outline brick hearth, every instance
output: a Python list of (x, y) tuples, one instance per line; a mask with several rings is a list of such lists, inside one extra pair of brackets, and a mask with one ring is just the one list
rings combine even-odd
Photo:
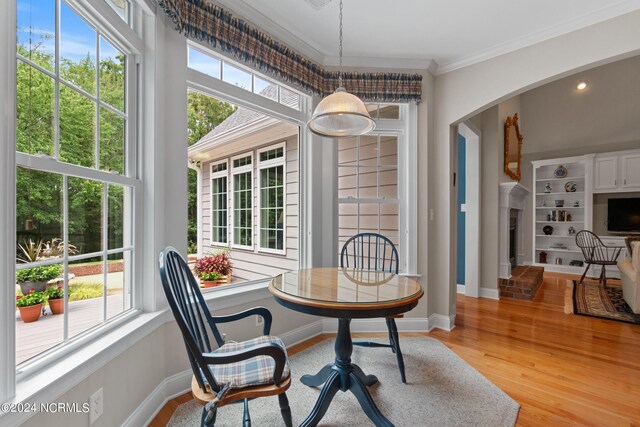
[(537, 291), (542, 283), (543, 279), (544, 267), (522, 266), (518, 266), (511, 271), (512, 277), (509, 279), (499, 278), (500, 297), (528, 300), (533, 300)]

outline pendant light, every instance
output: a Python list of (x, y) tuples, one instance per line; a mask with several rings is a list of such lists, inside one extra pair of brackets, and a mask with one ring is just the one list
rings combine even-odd
[(356, 136), (365, 134), (375, 129), (375, 123), (371, 118), (363, 102), (356, 96), (347, 92), (342, 83), (343, 10), (343, 2), (340, 0), (339, 27), (339, 64), (338, 87), (335, 92), (321, 100), (315, 110), (311, 119), (307, 125), (310, 131), (320, 136), (333, 137), (337, 137)]

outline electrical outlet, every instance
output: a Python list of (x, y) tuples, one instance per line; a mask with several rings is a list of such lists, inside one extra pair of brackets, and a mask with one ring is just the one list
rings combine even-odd
[(264, 320), (262, 316), (261, 315), (257, 315), (256, 322), (256, 326), (262, 326), (264, 322)]
[(90, 425), (94, 424), (97, 419), (103, 414), (103, 388), (100, 388), (93, 394), (89, 398), (89, 405), (90, 409), (89, 414), (89, 423)]

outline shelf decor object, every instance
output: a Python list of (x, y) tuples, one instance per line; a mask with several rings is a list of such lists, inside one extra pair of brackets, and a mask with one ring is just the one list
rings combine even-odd
[(521, 158), (523, 139), (518, 122), (518, 115), (516, 112), (512, 117), (508, 116), (505, 121), (504, 128), (504, 173), (516, 181), (519, 182), (521, 178)]
[(557, 167), (554, 172), (554, 177), (557, 178), (564, 178), (567, 176), (568, 172), (567, 168), (565, 166), (561, 165)]
[(570, 181), (566, 182), (564, 187), (566, 192), (576, 192), (577, 190), (577, 183), (574, 181)]
[(553, 231), (553, 227), (549, 225), (547, 225), (543, 227), (543, 233), (546, 235), (552, 235)]

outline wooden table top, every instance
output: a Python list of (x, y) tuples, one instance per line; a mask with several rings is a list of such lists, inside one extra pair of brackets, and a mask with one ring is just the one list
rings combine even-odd
[(313, 307), (346, 310), (360, 310), (383, 309), (410, 305), (417, 303), (424, 293), (419, 283), (407, 277), (385, 272), (344, 268), (311, 268), (284, 273), (273, 278), (269, 285), (269, 289), (276, 297), (291, 303)]

